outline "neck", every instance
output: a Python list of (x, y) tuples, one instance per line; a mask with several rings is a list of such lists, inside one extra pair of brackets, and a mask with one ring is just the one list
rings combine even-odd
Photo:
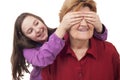
[(71, 48), (74, 49), (84, 49), (89, 47), (89, 40), (80, 40), (70, 39)]
[(87, 50), (88, 50), (89, 46), (89, 40), (82, 40), (70, 39), (71, 48), (74, 52), (78, 60), (78, 61), (82, 59), (85, 55)]

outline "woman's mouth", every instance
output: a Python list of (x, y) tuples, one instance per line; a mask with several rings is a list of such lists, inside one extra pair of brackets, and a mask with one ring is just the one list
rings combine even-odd
[(90, 28), (83, 26), (85, 27), (81, 27), (81, 25), (78, 29), (79, 31), (84, 32), (88, 31), (89, 29)]

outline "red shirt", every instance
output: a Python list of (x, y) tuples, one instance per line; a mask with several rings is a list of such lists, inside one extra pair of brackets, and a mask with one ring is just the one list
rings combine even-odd
[(111, 43), (103, 41), (98, 40), (94, 38), (93, 38), (91, 39), (90, 40), (90, 46), (86, 53), (86, 54), (79, 62), (77, 59), (73, 51), (70, 47), (69, 42), (69, 40), (67, 40), (66, 45), (59, 55), (57, 57), (53, 64), (52, 64), (48, 66), (42, 70), (42, 74), (43, 80), (119, 80), (118, 78), (120, 77), (119, 74), (119, 70), (118, 70), (120, 66), (119, 65), (119, 55), (115, 48)]

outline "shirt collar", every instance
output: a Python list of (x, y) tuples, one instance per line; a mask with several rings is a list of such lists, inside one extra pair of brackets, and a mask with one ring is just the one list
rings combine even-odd
[[(97, 49), (97, 44), (95, 39), (93, 38), (92, 37), (89, 41), (89, 49), (87, 50), (87, 54), (89, 54), (93, 56), (93, 57), (97, 59), (97, 53), (99, 53)], [(91, 44), (92, 44), (92, 45), (91, 46)]]
[[(95, 38), (92, 38), (88, 41), (90, 41), (89, 44), (90, 42), (89, 46), (89, 50), (88, 48), (87, 53), (88, 54), (92, 55), (96, 60), (97, 58), (97, 54), (98, 54), (100, 49), (98, 50), (97, 46), (98, 48), (99, 44), (97, 44), (97, 42)], [(73, 52), (71, 48), (70, 47), (70, 43), (68, 35), (65, 35), (64, 39), (66, 40), (66, 46), (64, 46), (68, 49), (67, 50), (66, 54), (70, 54), (74, 56), (76, 55), (74, 54), (73, 53)], [(92, 45), (91, 46), (91, 44), (92, 44)]]

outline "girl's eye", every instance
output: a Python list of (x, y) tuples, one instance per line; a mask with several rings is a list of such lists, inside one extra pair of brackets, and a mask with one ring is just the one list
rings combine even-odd
[(35, 21), (34, 25), (36, 26), (40, 23), (38, 21)]
[(29, 29), (27, 32), (28, 34), (32, 33), (33, 29)]

